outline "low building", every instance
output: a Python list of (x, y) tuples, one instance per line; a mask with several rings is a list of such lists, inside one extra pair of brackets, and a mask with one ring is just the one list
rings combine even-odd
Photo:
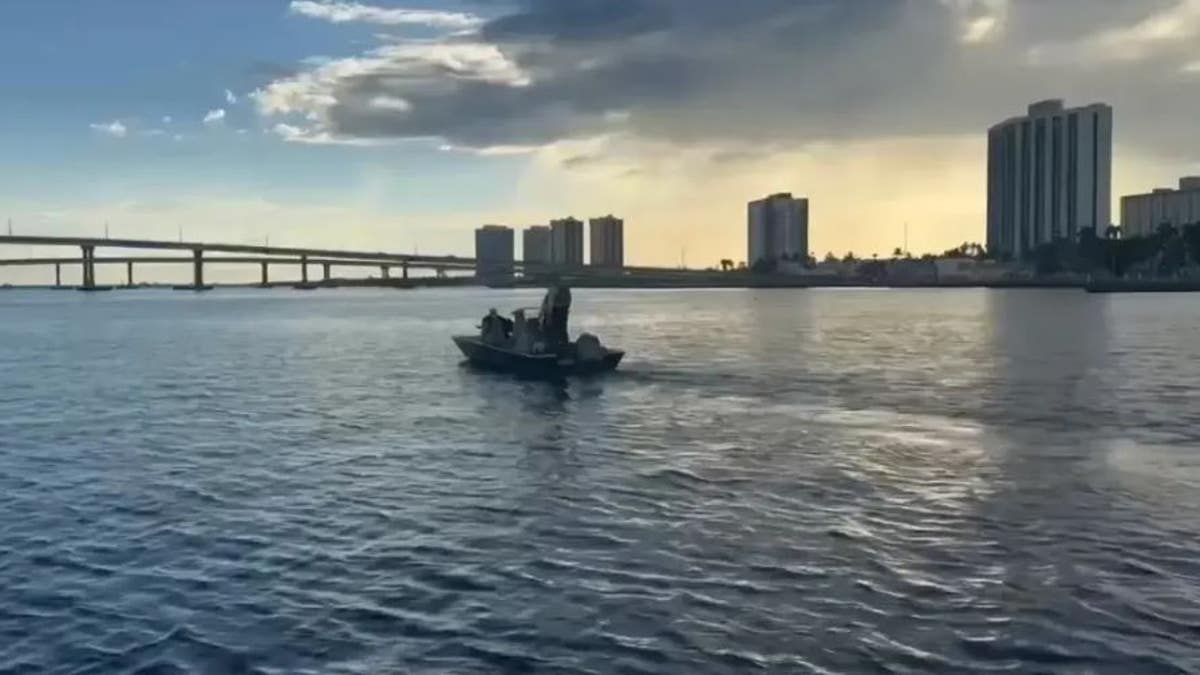
[(532, 226), (524, 229), (522, 240), (523, 247), (522, 252), (522, 261), (528, 265), (549, 265), (552, 261), (551, 228), (547, 226)]
[[(1185, 177), (1180, 179), (1178, 189), (1163, 188), (1144, 194), (1126, 196), (1121, 199), (1121, 224), (1123, 236), (1127, 238), (1151, 236), (1164, 224), (1180, 229), (1186, 225), (1200, 223), (1200, 177)], [(1103, 236), (1104, 232), (1097, 232), (1098, 236)]]
[(810, 273), (815, 276), (826, 277), (847, 278), (856, 276), (859, 261), (827, 260), (816, 263), (811, 269)]
[(510, 228), (497, 225), (488, 225), (475, 230), (476, 278), (487, 285), (512, 283), (514, 271), (514, 231)]
[(595, 267), (624, 268), (623, 227), (624, 221), (611, 215), (603, 217), (590, 219), (590, 257), (591, 265)]
[(952, 258), (938, 258), (934, 260), (937, 281), (941, 283), (993, 283), (1015, 278), (1018, 274), (1018, 269), (1016, 265), (990, 260), (979, 260), (967, 257), (954, 257)]
[(936, 282), (938, 278), (937, 267), (933, 261), (918, 259), (898, 259), (883, 261), (884, 267), (884, 277), (888, 283), (897, 284), (928, 284)]
[(551, 261), (554, 265), (568, 267), (582, 267), (584, 263), (584, 226), (583, 222), (572, 217), (562, 218), (550, 222), (551, 236)]

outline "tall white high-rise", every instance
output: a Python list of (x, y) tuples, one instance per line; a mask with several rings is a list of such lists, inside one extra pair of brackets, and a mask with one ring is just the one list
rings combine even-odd
[(623, 227), (623, 220), (610, 215), (605, 217), (593, 218), (589, 221), (590, 233), (590, 260), (592, 266), (601, 267), (620, 268), (624, 266)]
[(1029, 105), (1027, 116), (1011, 118), (989, 129), (988, 175), (987, 246), (992, 253), (1014, 258), (1023, 258), (1039, 245), (1061, 239), (1076, 239), (1084, 229), (1091, 229), (1101, 236), (1111, 223), (1111, 191), (1113, 112), (1110, 106), (1099, 103), (1067, 109), (1059, 99), (1043, 101)]
[(748, 264), (752, 266), (758, 262), (775, 263), (783, 260), (804, 261), (809, 256), (808, 241), (808, 198), (794, 199), (790, 193), (778, 193), (761, 200), (750, 202), (748, 206)]

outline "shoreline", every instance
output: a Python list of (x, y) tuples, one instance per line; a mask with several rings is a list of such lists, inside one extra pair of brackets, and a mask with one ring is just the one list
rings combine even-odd
[[(1200, 292), (1200, 280), (1127, 280), (1117, 279), (1098, 281), (1067, 279), (1019, 279), (992, 281), (873, 281), (861, 279), (821, 279), (778, 277), (728, 278), (698, 275), (694, 277), (628, 278), (566, 277), (573, 288), (604, 289), (857, 289), (918, 289), (941, 290), (968, 289), (1042, 289), (1061, 290), (1072, 289), (1099, 294)], [(254, 283), (213, 283), (198, 289), (189, 285), (162, 283), (127, 285), (104, 285), (89, 289), (74, 285), (2, 285), (0, 291), (39, 290), (66, 291), (102, 291), (173, 290), (181, 292), (194, 292), (224, 289), (287, 289), (308, 291), (342, 288), (388, 288), (402, 290), (429, 288), (464, 287), (500, 289), (523, 288), (544, 288), (548, 282), (543, 279), (519, 279), (510, 284), (486, 284), (470, 277), (464, 278), (417, 280), (346, 279), (303, 283), (298, 281), (276, 282), (265, 285)]]

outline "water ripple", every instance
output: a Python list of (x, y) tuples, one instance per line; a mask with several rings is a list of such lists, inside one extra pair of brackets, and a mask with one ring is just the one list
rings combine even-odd
[(105, 298), (65, 294), (0, 294), (0, 343), (0, 673), (836, 673), (1023, 672), (1200, 673), (1200, 464), (1191, 392), (1200, 373), (1200, 309), (1178, 298), (1105, 298), (1053, 292), (579, 292), (581, 326), (627, 348), (630, 362), (613, 378), (553, 386), (462, 370), (446, 335), (491, 306), (530, 304), (530, 292), (225, 292), (204, 297), (147, 291)]

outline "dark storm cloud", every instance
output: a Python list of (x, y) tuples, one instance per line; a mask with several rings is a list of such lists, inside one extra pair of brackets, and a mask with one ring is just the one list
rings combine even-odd
[[(1164, 11), (1185, 24), (1194, 8), (1200, 32), (1200, 11), (1195, 0), (1063, 0), (1053, 3), (1001, 0), (523, 0), (484, 25), (477, 34), (453, 36), (430, 48), (429, 57), (363, 57), (370, 63), (291, 79), (268, 87), (263, 100), (272, 101), (302, 86), (310, 104), (277, 105), (267, 112), (301, 112), (318, 121), (317, 131), (342, 139), (436, 137), (454, 145), (478, 147), (532, 145), (615, 132), (683, 142), (784, 142), (906, 134), (978, 132), (1037, 98), (1061, 96), (1078, 103), (1104, 99), (1118, 107), (1118, 125), (1137, 143), (1180, 150), (1177, 137), (1200, 100), (1200, 74), (1187, 73), (1181, 61), (1194, 41), (1138, 33), (1137, 23)], [(1096, 50), (1114, 39), (1136, 57), (1095, 68)], [(1143, 117), (1123, 123), (1122, 108), (1143, 108), (1148, 95), (1165, 102)], [(454, 50), (479, 49), (491, 49), (485, 57), (459, 58)], [(1128, 35), (1104, 36), (1114, 27), (1134, 26)], [(381, 98), (405, 101), (403, 108), (376, 105)]]
[(491, 21), (482, 30), (483, 37), (488, 40), (505, 41), (544, 38), (564, 40), (614, 40), (655, 31), (670, 29), (675, 23), (671, 3), (654, 0), (534, 0), (514, 13)]

